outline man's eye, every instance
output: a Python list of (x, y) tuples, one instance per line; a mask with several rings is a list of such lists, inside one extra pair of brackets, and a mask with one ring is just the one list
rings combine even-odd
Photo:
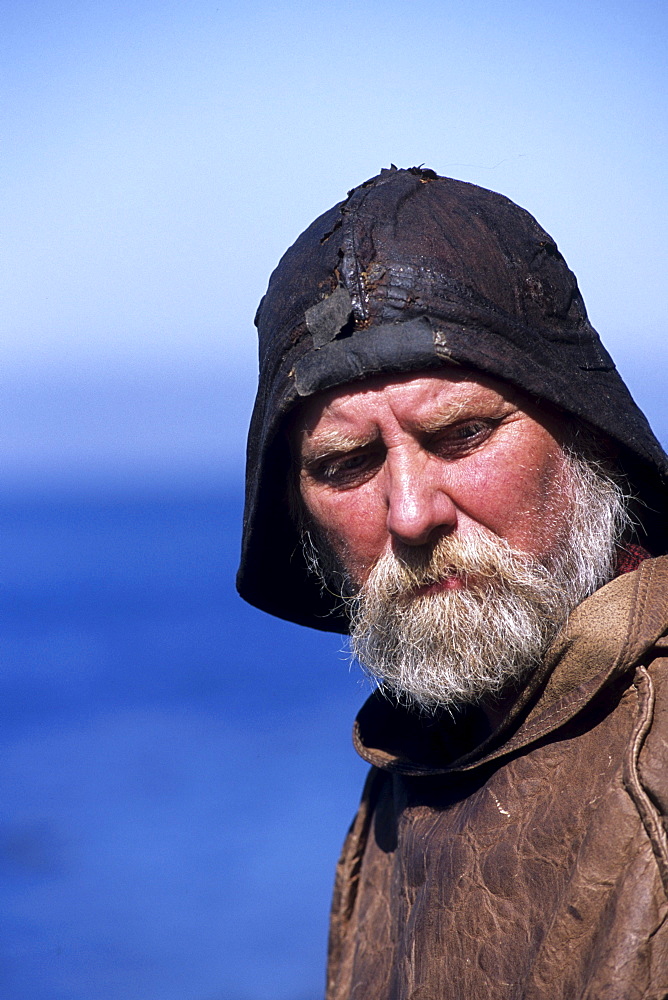
[(453, 436), (456, 439), (468, 439), (476, 437), (488, 430), (489, 426), (488, 424), (482, 421), (473, 422), (455, 426)]
[(432, 450), (445, 455), (451, 454), (456, 455), (465, 453), (485, 441), (499, 421), (481, 420), (473, 420), (454, 425), (435, 437), (432, 443)]
[(377, 463), (375, 456), (367, 453), (360, 453), (332, 459), (327, 459), (317, 463), (308, 470), (311, 476), (325, 483), (338, 487), (352, 486), (372, 475)]

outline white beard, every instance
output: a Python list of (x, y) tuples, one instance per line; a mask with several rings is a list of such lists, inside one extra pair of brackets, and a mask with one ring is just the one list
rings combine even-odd
[[(350, 641), (352, 655), (388, 696), (427, 711), (475, 702), (523, 679), (536, 666), (573, 608), (614, 576), (617, 546), (628, 523), (622, 490), (611, 478), (587, 460), (565, 454), (566, 491), (570, 496), (567, 538), (544, 563), (522, 552), (513, 551), (507, 542), (483, 528), (462, 538), (456, 534), (443, 536), (432, 546), (396, 546), (377, 561), (365, 583), (353, 596), (343, 596), (351, 618)], [(425, 589), (452, 576), (464, 585), (424, 594)]]

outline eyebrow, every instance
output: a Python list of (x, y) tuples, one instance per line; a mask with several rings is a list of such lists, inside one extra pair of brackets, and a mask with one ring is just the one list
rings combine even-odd
[[(513, 403), (508, 400), (501, 399), (496, 406), (484, 407), (487, 412), (481, 414), (479, 401), (465, 400), (436, 411), (415, 422), (413, 430), (423, 434), (433, 434), (452, 426), (462, 419), (499, 419), (516, 409)], [(311, 464), (329, 456), (348, 453), (372, 444), (380, 438), (379, 431), (366, 435), (349, 433), (340, 429), (327, 429), (318, 433), (315, 439), (304, 436), (301, 443), (300, 456), (302, 463)]]
[(300, 453), (302, 462), (310, 463), (331, 455), (347, 453), (369, 445), (380, 438), (378, 432), (368, 435), (347, 433), (341, 430), (329, 429), (319, 433), (316, 440), (306, 437), (302, 438)]
[[(302, 438), (301, 458), (306, 463), (316, 461), (331, 455), (344, 454), (369, 446), (379, 439), (380, 435), (378, 431), (368, 434), (360, 434), (348, 433), (344, 430), (338, 429), (327, 429), (318, 433), (315, 439), (306, 437)], [(421, 433), (434, 433), (454, 423), (466, 408), (466, 404), (460, 404), (447, 412), (443, 411), (431, 415), (423, 421), (417, 422), (414, 429)]]
[(455, 423), (463, 415), (471, 418), (475, 415), (471, 412), (471, 401), (464, 401), (456, 405), (452, 405), (446, 409), (440, 410), (424, 418), (424, 420), (416, 422), (416, 429), (424, 433), (435, 433)]

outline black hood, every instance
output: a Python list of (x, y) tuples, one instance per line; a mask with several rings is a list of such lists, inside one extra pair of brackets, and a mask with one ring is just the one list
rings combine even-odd
[(259, 387), (248, 439), (246, 503), (242, 555), (237, 584), (242, 598), (273, 615), (327, 631), (347, 631), (347, 621), (305, 566), (287, 500), (290, 459), (284, 427), (287, 413), (306, 396), (382, 372), (409, 372), (459, 364), (502, 379), (604, 432), (620, 446), (619, 461), (639, 496), (640, 540), (654, 555), (667, 551), (668, 459), (589, 321), (575, 278), (552, 239), (527, 212), (499, 194), (419, 168), (400, 170), (392, 168), (352, 190), (345, 200), (317, 219), (284, 255), (272, 276), (256, 317), (259, 336)]

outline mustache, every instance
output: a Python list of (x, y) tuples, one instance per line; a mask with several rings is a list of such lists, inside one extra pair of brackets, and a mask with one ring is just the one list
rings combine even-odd
[(512, 549), (506, 540), (480, 529), (465, 536), (453, 534), (443, 536), (430, 546), (411, 547), (399, 543), (379, 558), (359, 592), (361, 597), (370, 589), (387, 599), (416, 596), (416, 592), (451, 579), (459, 579), (467, 589), (482, 590), (535, 585), (537, 576), (547, 582), (552, 577), (547, 568), (531, 555)]

